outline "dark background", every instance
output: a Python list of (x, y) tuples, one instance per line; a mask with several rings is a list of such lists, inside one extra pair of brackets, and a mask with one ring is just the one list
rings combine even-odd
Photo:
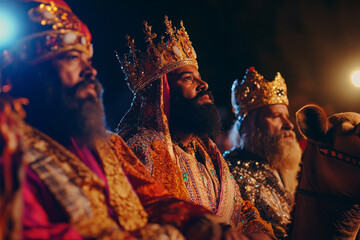
[(276, 72), (280, 72), (288, 84), (291, 116), (294, 120), (294, 112), (303, 105), (312, 102), (324, 106), (329, 113), (344, 111), (360, 111), (360, 88), (354, 88), (349, 78), (353, 70), (360, 69), (360, 1), (356, 0), (321, 1), (309, 0), (294, 1), (276, 0), (224, 0), (192, 1), (188, 0), (178, 1), (147, 1), (131, 0), (127, 1), (69, 0), (68, 3), (76, 14), (89, 26), (93, 36), (94, 50), (94, 65), (98, 70), (98, 76), (104, 87), (104, 101), (109, 129), (114, 129), (130, 105), (132, 96), (124, 81), (124, 76), (114, 54), (114, 49), (122, 53), (127, 51), (125, 35), (129, 35), (134, 38), (137, 48), (144, 49), (143, 19), (153, 26), (153, 31), (160, 36), (165, 34), (164, 15), (168, 15), (176, 27), (182, 19), (198, 56), (199, 70), (203, 79), (208, 82), (222, 115), (225, 131), (229, 128), (233, 120), (230, 101), (230, 89), (234, 79), (243, 77), (247, 68), (253, 65), (266, 79), (274, 79)]

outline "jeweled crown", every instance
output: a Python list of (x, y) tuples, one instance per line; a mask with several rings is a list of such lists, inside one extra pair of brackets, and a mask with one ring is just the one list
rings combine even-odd
[(163, 75), (185, 65), (192, 65), (198, 68), (198, 64), (196, 60), (196, 54), (182, 21), (180, 23), (180, 28), (172, 27), (172, 22), (165, 16), (166, 33), (169, 37), (167, 41), (164, 41), (165, 37), (162, 36), (160, 41), (157, 44), (152, 41), (158, 36), (156, 34), (151, 32), (152, 27), (145, 21), (143, 30), (146, 36), (145, 40), (147, 44), (147, 49), (144, 53), (135, 48), (134, 40), (127, 36), (130, 52), (125, 55), (123, 60), (120, 60), (119, 56), (117, 55), (126, 79), (125, 79), (131, 91), (135, 94)]
[(28, 19), (27, 26), (29, 30), (28, 35), (23, 36), (10, 48), (0, 54), (0, 61), (5, 65), (9, 64), (16, 58), (33, 64), (50, 59), (64, 52), (71, 50), (78, 50), (86, 53), (90, 56), (92, 56), (92, 52), (91, 35), (89, 30), (85, 24), (74, 14), (69, 6), (62, 0), (18, 0), (19, 5), (24, 4), (23, 8), (29, 7), (27, 14)]
[(234, 112), (237, 117), (242, 115), (252, 110), (263, 106), (277, 104), (281, 104), (290, 105), (287, 96), (287, 88), (284, 80), (279, 72), (278, 72), (273, 81), (269, 81), (265, 79), (262, 75), (257, 72), (254, 67), (250, 67), (246, 72), (244, 79), (240, 82), (236, 79), (232, 86), (231, 93), (231, 97), (232, 105)]

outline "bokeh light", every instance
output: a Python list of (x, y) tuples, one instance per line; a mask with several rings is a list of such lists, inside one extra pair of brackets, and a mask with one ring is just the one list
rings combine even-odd
[(360, 71), (356, 71), (352, 74), (351, 78), (352, 82), (355, 87), (360, 87)]
[(16, 25), (15, 17), (7, 11), (5, 9), (1, 9), (0, 7), (0, 49), (5, 45), (9, 44), (14, 40), (16, 32)]

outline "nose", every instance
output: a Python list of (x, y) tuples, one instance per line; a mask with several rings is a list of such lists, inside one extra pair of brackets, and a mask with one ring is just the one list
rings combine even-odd
[(97, 75), (97, 70), (93, 67), (91, 63), (84, 63), (84, 70), (82, 72), (82, 76), (80, 76), (86, 79), (95, 79), (95, 78)]
[(287, 130), (293, 130), (294, 126), (291, 122), (288, 117), (284, 117), (283, 120), (283, 128)]
[(198, 81), (198, 85), (196, 89), (196, 90), (200, 92), (201, 91), (207, 90), (208, 88), (208, 84), (204, 81), (201, 79), (196, 80)]

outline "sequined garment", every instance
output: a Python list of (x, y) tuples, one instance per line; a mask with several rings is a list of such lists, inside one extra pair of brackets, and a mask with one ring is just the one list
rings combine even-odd
[(166, 79), (162, 78), (158, 81), (156, 81), (143, 92), (135, 96), (131, 108), (118, 126), (118, 134), (120, 134), (138, 157), (146, 166), (152, 177), (163, 184), (165, 188), (178, 198), (189, 200), (205, 207), (210, 210), (224, 222), (230, 224), (238, 230), (242, 232), (250, 233), (255, 232), (264, 232), (272, 234), (272, 229), (265, 221), (261, 219), (256, 209), (252, 204), (242, 200), (238, 187), (231, 175), (225, 161), (222, 157), (215, 144), (208, 138), (204, 139), (194, 138), (192, 143), (203, 160), (201, 164), (193, 152), (186, 152), (174, 142), (169, 131), (167, 119), (163, 109), (163, 91)]
[(286, 226), (290, 220), (290, 213), (294, 200), (290, 193), (282, 186), (267, 162), (263, 159), (245, 150), (235, 149), (224, 153), (224, 157), (228, 162), (230, 170), (234, 177), (240, 188), (241, 194), (244, 199), (249, 201), (254, 204), (259, 211), (261, 216), (273, 226), (275, 233), (278, 238), (282, 238), (286, 236)]

